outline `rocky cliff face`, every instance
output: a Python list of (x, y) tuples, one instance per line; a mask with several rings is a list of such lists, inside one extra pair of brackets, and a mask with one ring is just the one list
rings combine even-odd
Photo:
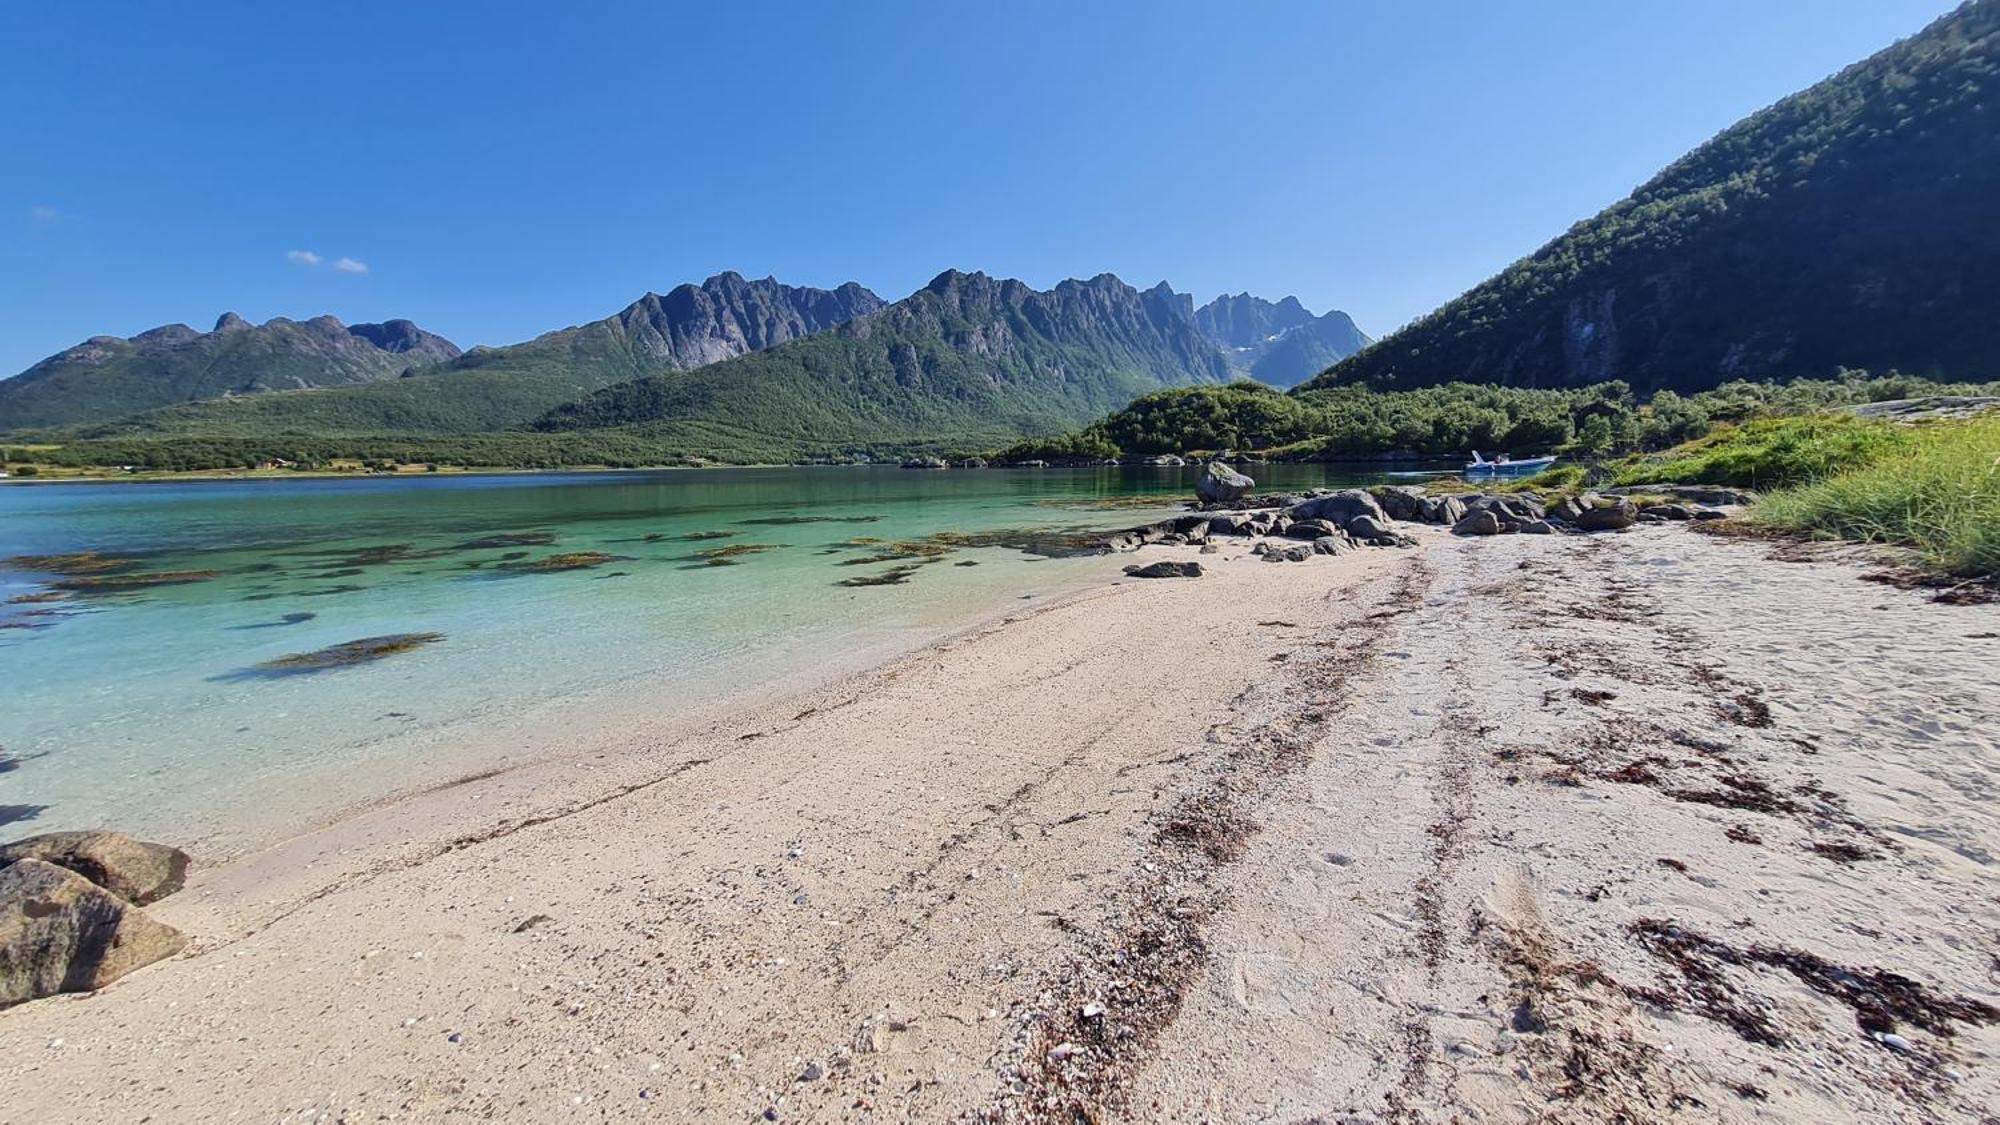
[(172, 404), (276, 390), (346, 385), (394, 378), (405, 371), (446, 362), (461, 354), (454, 344), (405, 320), (349, 326), (329, 315), (299, 322), (279, 317), (255, 326), (233, 312), (223, 314), (209, 333), (181, 324), (164, 325), (128, 338), (100, 335), (46, 359), (0, 385), (0, 430), (101, 421)]
[(455, 365), (461, 368), (544, 370), (565, 374), (592, 385), (678, 370), (689, 370), (827, 330), (884, 307), (884, 301), (853, 281), (832, 290), (785, 285), (771, 278), (750, 282), (735, 272), (724, 272), (697, 285), (684, 283), (665, 294), (648, 293), (612, 317), (546, 334), (516, 346), (473, 349)]

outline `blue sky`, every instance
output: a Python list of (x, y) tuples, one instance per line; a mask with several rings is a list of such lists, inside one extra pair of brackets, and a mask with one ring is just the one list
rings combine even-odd
[(1378, 336), (1439, 304), (1629, 191), (1667, 162), (1749, 112), (1915, 31), (1952, 6), (1942, 0), (1741, 0), (1358, 3), (1205, 2), (807, 3), (66, 4), (12, 1), (0, 58), (0, 375), (85, 338), (183, 320), (205, 328), (226, 308), (257, 320), (331, 312), (351, 322), (406, 316), (463, 344), (504, 343), (611, 313), (639, 295), (726, 269), (811, 285), (858, 280), (893, 300), (950, 266), (1048, 283), (1110, 270), (1141, 286), (1164, 278), (1203, 301), (1221, 291), (1298, 296), (1316, 311), (1340, 306)]

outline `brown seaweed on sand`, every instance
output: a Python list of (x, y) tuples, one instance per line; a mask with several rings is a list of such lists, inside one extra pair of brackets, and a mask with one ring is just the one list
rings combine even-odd
[(895, 567), (875, 575), (859, 575), (838, 581), (836, 585), (847, 587), (867, 587), (905, 584), (919, 569), (915, 564)]
[(24, 555), (12, 557), (6, 560), (7, 565), (20, 569), (74, 576), (98, 574), (127, 568), (136, 564), (136, 560), (107, 557), (95, 551), (85, 551), (58, 555)]

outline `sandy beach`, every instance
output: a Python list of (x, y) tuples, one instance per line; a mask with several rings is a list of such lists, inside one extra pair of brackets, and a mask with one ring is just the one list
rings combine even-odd
[(193, 936), (188, 952), (88, 994), (0, 1011), (0, 1121), (594, 1120), (1977, 1121), (2000, 1101), (2000, 733), (2000, 607), (1948, 605), (1862, 578), (1863, 561), (1779, 559), (1758, 543), (1645, 524), (1626, 535), (1459, 538), (1419, 528), (1420, 546), (1269, 565), (1245, 549), (1148, 548), (1135, 558), (1200, 558), (1202, 579), (1116, 582), (1021, 609), (829, 686), (597, 746), (551, 731), (545, 759), (389, 801), (275, 846), (208, 867), (150, 912)]

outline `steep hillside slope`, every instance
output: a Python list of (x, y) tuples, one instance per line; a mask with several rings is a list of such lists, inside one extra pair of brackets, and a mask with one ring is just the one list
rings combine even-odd
[(454, 359), (461, 353), (454, 344), (405, 320), (348, 325), (329, 315), (300, 322), (278, 317), (256, 327), (233, 313), (225, 313), (209, 333), (181, 324), (164, 325), (130, 338), (99, 336), (57, 354), (0, 383), (0, 429), (52, 427), (105, 420), (171, 404), (272, 391), (369, 383)]
[(2000, 1), (1979, 0), (1958, 9), (1919, 33), (1737, 124), (1665, 169), (1627, 198), (1415, 324), (1333, 368), (1312, 383), (1405, 388), (1460, 380), (1530, 386), (1577, 385), (1622, 378), (1639, 390), (1695, 390), (1734, 378), (1829, 375), (1841, 365), (1949, 378), (1985, 378), (2000, 370)]
[(1022, 282), (948, 270), (911, 297), (828, 333), (676, 376), (648, 378), (616, 386), (548, 414), (538, 428), (568, 430), (626, 427), (657, 436), (749, 434), (790, 443), (802, 451), (850, 445), (943, 442), (993, 442), (1073, 427), (1148, 391), (1170, 386), (1227, 382), (1230, 369), (1188, 316), (1187, 302), (1164, 284), (1142, 293), (1108, 274), (1038, 292)]

